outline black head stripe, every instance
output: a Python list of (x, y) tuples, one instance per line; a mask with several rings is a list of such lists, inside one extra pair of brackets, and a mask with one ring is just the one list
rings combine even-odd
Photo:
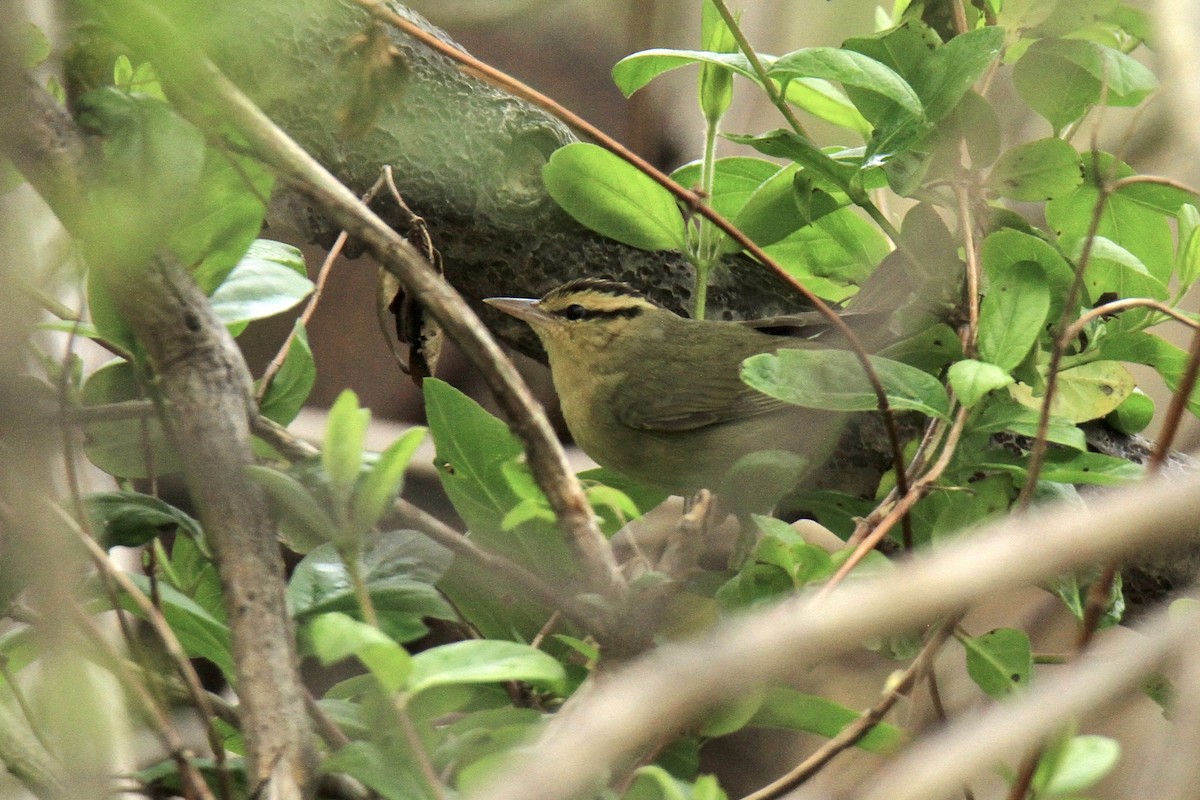
[(620, 282), (604, 279), (590, 278), (577, 278), (569, 281), (552, 290), (542, 298), (542, 303), (549, 303), (555, 299), (575, 294), (589, 293), (619, 298), (626, 297), (631, 298), (644, 299), (643, 294), (627, 284)]
[(636, 318), (643, 312), (644, 306), (631, 306), (607, 309), (588, 308), (580, 304), (571, 304), (566, 307), (550, 312), (554, 315), (572, 322), (586, 320), (625, 318), (630, 319)]

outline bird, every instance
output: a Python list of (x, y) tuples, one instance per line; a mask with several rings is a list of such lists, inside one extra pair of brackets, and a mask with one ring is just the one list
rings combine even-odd
[(770, 334), (739, 323), (685, 318), (654, 303), (628, 284), (599, 278), (574, 278), (538, 298), (490, 297), (483, 302), (528, 324), (544, 346), (565, 422), (576, 444), (598, 464), (648, 488), (687, 498), (702, 489), (713, 491), (731, 513), (765, 512), (829, 456), (845, 421), (845, 414), (797, 407), (764, 395), (742, 382), (739, 371), (745, 358), (782, 349), (823, 347), (812, 339)]

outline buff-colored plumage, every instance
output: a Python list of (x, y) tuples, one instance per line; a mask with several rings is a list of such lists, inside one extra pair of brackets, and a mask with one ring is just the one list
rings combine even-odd
[[(784, 348), (816, 346), (806, 339), (770, 335), (736, 323), (690, 320), (658, 307), (624, 284), (583, 278), (558, 287), (539, 300), (492, 298), (486, 302), (529, 323), (546, 349), (566, 422), (578, 445), (598, 463), (643, 484), (675, 494), (688, 495), (702, 488), (724, 492), (733, 506), (759, 506), (761, 493), (779, 494), (764, 484), (779, 483), (781, 471), (792, 485), (826, 458), (842, 425), (842, 415), (798, 408), (767, 397), (744, 384), (739, 377), (740, 364), (748, 357)], [(739, 470), (740, 485), (729, 485), (730, 469), (739, 459), (762, 450), (776, 454), (757, 458), (766, 465), (757, 472)], [(752, 498), (744, 504), (730, 494)]]

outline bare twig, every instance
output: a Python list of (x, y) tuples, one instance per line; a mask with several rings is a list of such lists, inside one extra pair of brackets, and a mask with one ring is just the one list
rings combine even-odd
[[(139, 609), (163, 645), (188, 691), (190, 700), (200, 713), (222, 786), (224, 798), (231, 799), (234, 795), (232, 781), (225, 762), (225, 751), (221, 736), (213, 724), (216, 715), (207, 693), (186, 652), (159, 609), (122, 570), (118, 569), (91, 536), (66, 512), (56, 506), (54, 510), (88, 552), (96, 568), (109, 580), (117, 584)], [(114, 605), (115, 610), (122, 610), (119, 603)]]
[(910, 665), (895, 679), (889, 678), (888, 685), (877, 702), (792, 770), (764, 787), (743, 797), (742, 800), (773, 800), (784, 795), (804, 783), (841, 753), (857, 744), (882, 720), (900, 698), (909, 694), (917, 681), (925, 674), (932, 676), (931, 668), (933, 660), (960, 620), (960, 615), (940, 625)]
[[(299, 326), (306, 328), (318, 306), (331, 270), (349, 238), (347, 233), (343, 230), (339, 234), (319, 268), (313, 291), (298, 319)], [(260, 404), (269, 387), (272, 380), (284, 363), (297, 334), (294, 325), (279, 350), (265, 369), (255, 395)], [(376, 182), (360, 199), (364, 204), (369, 203), (383, 185), (382, 175)]]

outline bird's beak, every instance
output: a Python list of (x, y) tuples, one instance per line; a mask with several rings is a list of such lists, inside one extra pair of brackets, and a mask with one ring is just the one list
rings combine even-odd
[(496, 308), (503, 312), (532, 325), (537, 323), (549, 321), (551, 316), (538, 307), (539, 302), (537, 299), (521, 298), (495, 297), (493, 298), (484, 298), (483, 302)]

